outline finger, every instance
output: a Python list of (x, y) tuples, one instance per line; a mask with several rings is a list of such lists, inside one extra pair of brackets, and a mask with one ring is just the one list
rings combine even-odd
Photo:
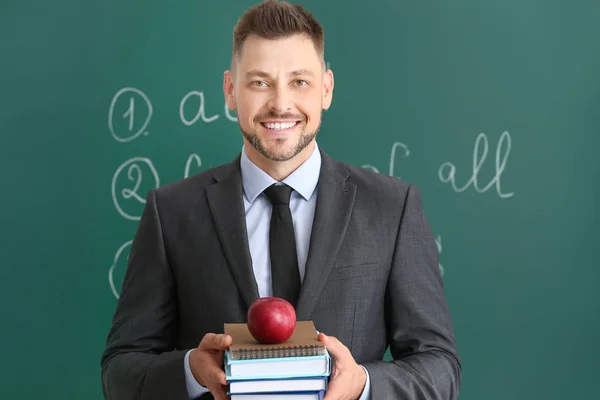
[(207, 386), (215, 399), (215, 400), (220, 399), (227, 400), (227, 384), (226, 377), (224, 371), (217, 368), (213, 368), (210, 372), (210, 379), (211, 385)]
[[(215, 400), (218, 398), (223, 398), (221, 399), (225, 400), (228, 398), (227, 393), (227, 386), (221, 385), (220, 384), (213, 395), (215, 398)], [(216, 397), (215, 395), (216, 392)]]
[(218, 382), (221, 385), (226, 386), (228, 383), (226, 379), (226, 375), (224, 371), (220, 368), (215, 368), (213, 371), (213, 376), (214, 382)]
[(191, 362), (190, 367), (192, 368), (192, 372), (197, 381), (202, 385), (210, 389), (222, 385), (227, 385), (226, 376), (221, 366), (215, 361), (213, 357), (201, 356), (198, 359)]
[(227, 398), (227, 383), (224, 372), (220, 371), (216, 368), (211, 368), (207, 373), (208, 378), (205, 385), (211, 393), (215, 399), (221, 398), (224, 400)]
[(207, 333), (203, 338), (200, 343), (199, 348), (206, 350), (223, 350), (227, 348), (231, 343), (232, 339), (230, 335), (222, 334)]
[(328, 388), (326, 392), (323, 400), (336, 400), (342, 397), (341, 396), (341, 395), (339, 387), (336, 380), (332, 380), (328, 385)]
[(331, 355), (337, 362), (342, 362), (348, 358), (349, 351), (336, 337), (332, 336), (328, 336), (323, 333), (319, 333), (319, 339), (325, 346)]
[(213, 389), (209, 388), (210, 392), (213, 396), (214, 400), (227, 400), (228, 398), (227, 394), (226, 387), (222, 386), (218, 386), (214, 388)]

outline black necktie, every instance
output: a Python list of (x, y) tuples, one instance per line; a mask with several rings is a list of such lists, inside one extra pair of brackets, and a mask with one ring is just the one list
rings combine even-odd
[(295, 238), (293, 223), (289, 204), (292, 188), (286, 185), (273, 185), (265, 189), (265, 193), (270, 200), (273, 206), (270, 224), (270, 237), (269, 241), (270, 249), (272, 283), (273, 285), (273, 295), (289, 301), (295, 308), (300, 289), (300, 281)]

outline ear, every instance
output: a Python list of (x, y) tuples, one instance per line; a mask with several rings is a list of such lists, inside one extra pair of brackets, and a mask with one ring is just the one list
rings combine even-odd
[(322, 101), (323, 105), (323, 109), (326, 110), (330, 107), (332, 100), (334, 84), (334, 78), (333, 73), (330, 69), (325, 71), (323, 81), (323, 97)]
[(234, 89), (234, 82), (233, 75), (231, 71), (227, 70), (224, 74), (223, 88), (224, 92), (225, 100), (228, 108), (233, 111), (236, 110), (235, 94)]

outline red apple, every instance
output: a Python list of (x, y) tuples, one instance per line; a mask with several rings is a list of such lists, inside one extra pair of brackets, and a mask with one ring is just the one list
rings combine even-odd
[(248, 311), (247, 317), (247, 321), (248, 328), (253, 337), (260, 343), (265, 344), (275, 344), (284, 342), (290, 338), (296, 326), (296, 313), (294, 308), (291, 303), (281, 298), (275, 297), (263, 297), (256, 300), (252, 303)]

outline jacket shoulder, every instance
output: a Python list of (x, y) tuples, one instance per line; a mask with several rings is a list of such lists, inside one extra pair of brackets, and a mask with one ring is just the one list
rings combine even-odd
[(199, 199), (203, 197), (204, 190), (215, 183), (215, 176), (227, 174), (235, 167), (235, 163), (231, 163), (215, 167), (209, 169), (179, 180), (168, 183), (150, 191), (150, 194), (154, 194), (158, 202), (169, 205), (171, 207), (176, 206), (184, 207), (192, 203), (196, 204)]

